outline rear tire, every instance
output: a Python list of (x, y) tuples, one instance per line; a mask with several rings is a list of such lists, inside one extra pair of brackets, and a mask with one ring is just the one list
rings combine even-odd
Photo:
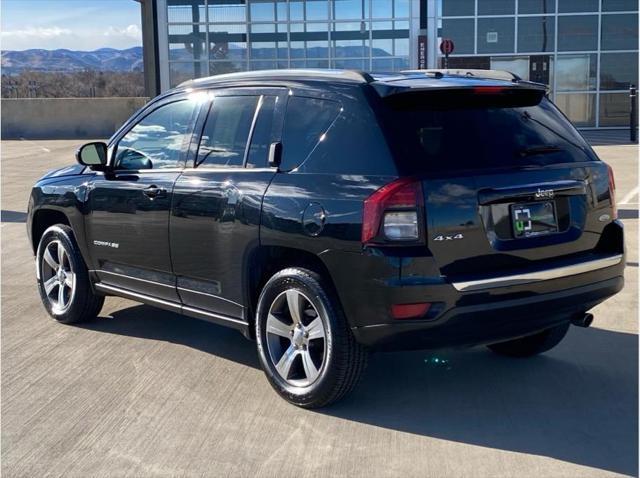
[(545, 352), (551, 349), (560, 343), (567, 333), (570, 326), (570, 321), (566, 323), (550, 328), (538, 333), (520, 338), (512, 340), (489, 345), (488, 348), (497, 354), (512, 357), (522, 358), (537, 355)]
[(104, 302), (104, 296), (95, 293), (90, 282), (87, 268), (81, 255), (71, 228), (60, 224), (49, 227), (43, 234), (39, 243), (36, 255), (37, 278), (38, 286), (42, 302), (49, 315), (59, 322), (67, 324), (77, 323), (95, 318), (99, 314)]
[(262, 367), (271, 385), (280, 396), (292, 404), (305, 408), (317, 408), (326, 406), (342, 398), (356, 386), (366, 366), (368, 351), (355, 340), (337, 299), (320, 275), (312, 271), (300, 268), (289, 268), (276, 273), (265, 285), (259, 298), (255, 323), (258, 353)]

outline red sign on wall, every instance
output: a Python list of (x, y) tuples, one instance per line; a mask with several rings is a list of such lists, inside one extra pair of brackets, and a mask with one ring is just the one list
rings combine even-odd
[(451, 54), (454, 50), (454, 44), (453, 40), (449, 39), (443, 39), (440, 45), (440, 51), (441, 51), (443, 55), (447, 55)]

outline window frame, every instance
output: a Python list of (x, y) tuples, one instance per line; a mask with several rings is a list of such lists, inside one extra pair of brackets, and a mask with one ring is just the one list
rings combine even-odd
[(192, 142), (198, 118), (201, 113), (203, 103), (194, 102), (194, 107), (190, 121), (189, 130), (185, 135), (180, 152), (179, 160), (176, 167), (169, 168), (147, 169), (116, 169), (115, 164), (119, 143), (128, 133), (147, 117), (154, 112), (165, 106), (182, 101), (190, 101), (189, 96), (185, 94), (169, 95), (170, 96), (161, 97), (145, 106), (133, 116), (113, 135), (108, 144), (108, 164), (114, 173), (121, 173), (126, 172), (130, 173), (167, 172), (183, 170), (185, 166), (190, 143)]
[(274, 112), (271, 143), (281, 141), (288, 89), (280, 87), (268, 87), (262, 88), (248, 87), (244, 88), (238, 87), (236, 88), (223, 88), (206, 90), (210, 97), (202, 106), (196, 124), (196, 134), (193, 134), (186, 163), (186, 168), (202, 171), (254, 171), (263, 169), (274, 170), (278, 168), (266, 166), (257, 168), (247, 168), (247, 161), (258, 117), (259, 109), (255, 109), (244, 152), (242, 165), (222, 167), (209, 166), (197, 163), (199, 155), (200, 146), (207, 120), (217, 97), (229, 96), (233, 97), (244, 96), (252, 96), (256, 97), (267, 96), (274, 96), (278, 98)]

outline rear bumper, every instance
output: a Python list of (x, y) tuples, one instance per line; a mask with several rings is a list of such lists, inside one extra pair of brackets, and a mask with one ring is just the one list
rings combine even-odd
[[(334, 280), (339, 297), (356, 339), (369, 347), (390, 350), (421, 349), (488, 344), (527, 335), (564, 322), (587, 311), (622, 289), (625, 255), (618, 253), (596, 253), (537, 270), (491, 278), (469, 278), (469, 280), (449, 282), (440, 275), (432, 257), (390, 257), (378, 254), (332, 253), (323, 257)], [(422, 302), (438, 303), (437, 313), (415, 320), (392, 320), (390, 313), (392, 304), (409, 304)]]
[(524, 298), (497, 301), (474, 305), (454, 307), (433, 321), (418, 321), (386, 323), (353, 328), (354, 335), (359, 342), (371, 347), (385, 349), (420, 349), (487, 344), (494, 343), (530, 334), (569, 321), (572, 317), (582, 314), (622, 289), (624, 282), (623, 276), (617, 276), (607, 280), (556, 292), (550, 292)]

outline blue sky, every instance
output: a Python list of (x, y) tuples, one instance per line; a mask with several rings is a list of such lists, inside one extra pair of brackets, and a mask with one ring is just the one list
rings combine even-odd
[(1, 49), (6, 50), (23, 50), (32, 48), (53, 49), (63, 48), (75, 50), (93, 50), (104, 47), (109, 47), (122, 49), (141, 45), (140, 4), (133, 0), (1, 0)]

